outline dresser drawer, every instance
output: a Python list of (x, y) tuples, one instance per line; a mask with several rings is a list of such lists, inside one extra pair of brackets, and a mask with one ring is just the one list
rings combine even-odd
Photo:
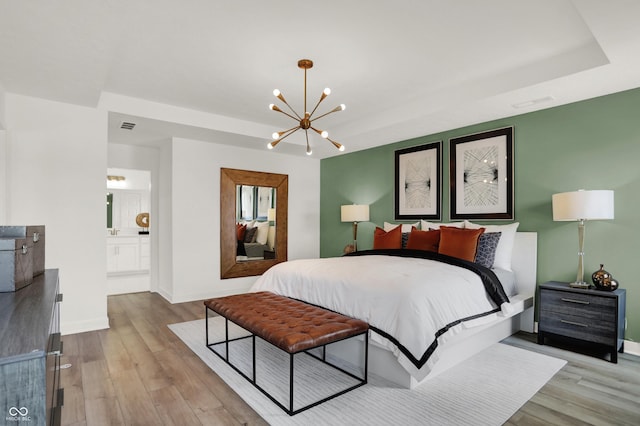
[(540, 302), (541, 310), (550, 313), (554, 313), (582, 317), (589, 323), (600, 322), (615, 323), (617, 315), (616, 299), (608, 297), (602, 297), (598, 295), (585, 294), (581, 294), (570, 292), (543, 289), (540, 293), (541, 303)]

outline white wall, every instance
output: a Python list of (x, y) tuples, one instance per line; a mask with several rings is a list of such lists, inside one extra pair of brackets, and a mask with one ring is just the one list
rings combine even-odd
[[(201, 299), (246, 291), (258, 277), (251, 277), (220, 280), (220, 167), (287, 174), (289, 187), (288, 226), (288, 259), (319, 257), (320, 160), (313, 158), (295, 157), (268, 151), (237, 148), (232, 146), (175, 138), (172, 143), (171, 180), (171, 224), (173, 279), (172, 285), (162, 289), (164, 296), (174, 303)], [(161, 257), (160, 261), (163, 265), (166, 260)]]
[(0, 130), (4, 130), (6, 125), (6, 119), (5, 115), (6, 111), (6, 104), (5, 99), (6, 93), (2, 85), (0, 83)]
[[(158, 287), (157, 291), (168, 300), (172, 300), (173, 290), (173, 266), (172, 211), (172, 181), (173, 177), (172, 164), (172, 154), (173, 142), (169, 141), (161, 145), (159, 164), (160, 163), (158, 209), (158, 230), (156, 233), (159, 237), (159, 246)], [(152, 227), (150, 232), (154, 232)]]
[(0, 223), (4, 223), (6, 220), (6, 184), (7, 180), (6, 173), (6, 168), (8, 163), (8, 159), (7, 157), (8, 153), (5, 128), (5, 92), (2, 86), (0, 84)]
[(6, 223), (7, 205), (7, 197), (6, 193), (7, 189), (7, 167), (9, 162), (8, 157), (9, 152), (7, 138), (5, 130), (0, 129), (0, 224)]
[(108, 327), (106, 289), (105, 204), (105, 174), (107, 166), (107, 113), (100, 110), (6, 93), (7, 154), (10, 160), (7, 165), (7, 189), (2, 200), (7, 205), (6, 224), (46, 225), (46, 255), (45, 268), (60, 268), (60, 285), (65, 298), (61, 308), (61, 327), (64, 334), (93, 330)]

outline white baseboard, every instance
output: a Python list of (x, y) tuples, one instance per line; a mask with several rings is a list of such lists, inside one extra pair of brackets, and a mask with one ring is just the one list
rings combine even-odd
[(624, 353), (633, 355), (638, 356), (640, 356), (640, 343), (638, 342), (631, 341), (625, 340), (624, 343)]
[(74, 334), (110, 328), (109, 323), (108, 316), (103, 318), (97, 318), (90, 320), (81, 321), (73, 322), (67, 322), (61, 321), (61, 334), (64, 335)]

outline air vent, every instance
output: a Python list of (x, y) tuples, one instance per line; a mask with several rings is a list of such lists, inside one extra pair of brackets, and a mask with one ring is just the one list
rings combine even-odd
[(542, 103), (546, 103), (554, 100), (556, 99), (552, 96), (546, 96), (544, 97), (530, 100), (514, 104), (512, 104), (512, 107), (517, 108), (524, 108), (533, 106)]
[(129, 122), (122, 122), (120, 128), (122, 129), (129, 130), (133, 130), (133, 129), (136, 125), (135, 123)]

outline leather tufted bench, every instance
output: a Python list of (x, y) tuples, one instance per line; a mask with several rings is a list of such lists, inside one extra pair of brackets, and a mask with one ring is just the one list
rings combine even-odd
[[(256, 292), (209, 299), (205, 301), (206, 329), (206, 346), (220, 357), (290, 415), (298, 413), (365, 384), (367, 380), (368, 326), (366, 322), (299, 301), (269, 292)], [(294, 355), (303, 352), (358, 380), (357, 384), (321, 400), (295, 410), (293, 402)], [(283, 405), (255, 382), (255, 340), (256, 336), (290, 354), (290, 393), (289, 408)], [(364, 378), (358, 377), (327, 361), (325, 355), (325, 346), (329, 344), (364, 334)], [(249, 377), (233, 365), (229, 360), (229, 344), (237, 340), (229, 338), (228, 321), (232, 322), (251, 333), (247, 338), (253, 338), (253, 377)], [(209, 310), (213, 311), (225, 318), (225, 340), (213, 343), (209, 343)], [(226, 347), (224, 355), (216, 351), (214, 347), (223, 343)], [(322, 347), (322, 358), (316, 355), (310, 350)]]

